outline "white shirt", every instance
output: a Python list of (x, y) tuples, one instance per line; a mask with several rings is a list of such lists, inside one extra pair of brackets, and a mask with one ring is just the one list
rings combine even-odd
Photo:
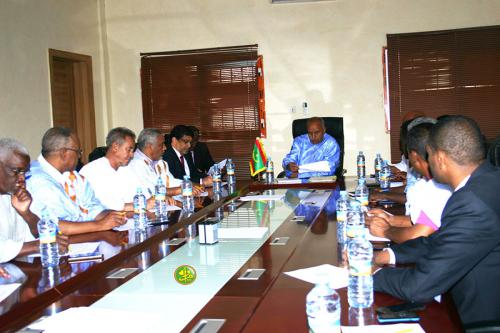
[(28, 242), (34, 240), (28, 225), (24, 220), (17, 212), (11, 204), (11, 195), (5, 194), (0, 196), (0, 263), (7, 262), (15, 258), (19, 254), (24, 242)]
[[(428, 180), (421, 178), (412, 188), (413, 193), (411, 198), (413, 202), (411, 205), (411, 215), (412, 222), (427, 225), (436, 230), (440, 228), (441, 224), (441, 218), (442, 212), (448, 200), (453, 193), (450, 187), (447, 185), (436, 182), (434, 179)], [(389, 248), (388, 250), (390, 258), (389, 264), (396, 264), (396, 259), (393, 250)], [(460, 187), (463, 187), (469, 178), (469, 176), (462, 182)]]
[(160, 176), (164, 185), (171, 188), (181, 186), (182, 181), (173, 177), (168, 168), (168, 163), (162, 160), (157, 161), (153, 161), (146, 155), (138, 149), (137, 149), (132, 160), (127, 167), (135, 176), (143, 189), (143, 193), (154, 193), (156, 184)]
[[(189, 176), (190, 178), (190, 170), (187, 162), (185, 158), (186, 157), (183, 157), (184, 161), (184, 164), (185, 174)], [(183, 156), (172, 146), (173, 149), (179, 159), (180, 162), (180, 157)]]
[(392, 165), (398, 169), (403, 172), (407, 172), (408, 168), (408, 161), (404, 155), (401, 156), (401, 161), (398, 163)]
[[(130, 169), (124, 167), (120, 167), (116, 171), (111, 165), (109, 161), (105, 156), (85, 165), (80, 171), (80, 174), (84, 176), (90, 183), (94, 191), (96, 196), (107, 209), (118, 210), (123, 210), (125, 203), (129, 203), (133, 201), (134, 196), (138, 187), (141, 187), (135, 176), (131, 173)], [(148, 197), (148, 192), (143, 194)]]

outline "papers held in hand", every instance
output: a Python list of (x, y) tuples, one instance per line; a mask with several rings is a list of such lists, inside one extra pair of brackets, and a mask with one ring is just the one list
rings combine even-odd
[(220, 162), (215, 164), (211, 167), (210, 168), (208, 172), (208, 175), (212, 175), (214, 171), (214, 167), (217, 166), (219, 170), (220, 170), (225, 167), (227, 160), (228, 159), (225, 159)]
[(314, 172), (330, 172), (330, 168), (329, 165), (327, 161), (319, 161), (321, 162), (317, 162), (305, 164), (299, 166), (299, 174), (301, 173)]

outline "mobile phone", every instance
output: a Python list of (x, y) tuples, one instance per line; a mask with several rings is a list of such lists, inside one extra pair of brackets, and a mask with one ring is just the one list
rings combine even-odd
[(408, 303), (403, 303), (395, 305), (377, 308), (376, 311), (378, 313), (388, 313), (404, 311), (421, 311), (425, 309), (425, 304), (414, 302), (406, 302)]
[(377, 318), (380, 323), (385, 323), (406, 322), (417, 322), (421, 319), (420, 318), (415, 312), (411, 311), (399, 311), (399, 312), (377, 313)]

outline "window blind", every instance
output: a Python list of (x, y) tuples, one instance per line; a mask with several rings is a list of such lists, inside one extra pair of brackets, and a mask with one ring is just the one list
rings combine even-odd
[(257, 60), (258, 60), (257, 45), (247, 45), (243, 46), (141, 54), (141, 71), (144, 126), (158, 128), (167, 133), (177, 124), (193, 125), (199, 128), (201, 134), (200, 141), (206, 142), (213, 156), (216, 161), (229, 157), (235, 162), (237, 176), (246, 179), (250, 177), (248, 165), (255, 137), (259, 136), (262, 125), (259, 118), (259, 98)]
[(427, 116), (436, 118), (441, 115), (464, 115), (473, 118), (479, 125), (487, 139), (491, 140), (500, 133), (500, 26), (490, 26), (464, 29), (404, 34), (393, 34), (387, 36), (389, 76), (389, 90), (391, 129), (391, 157), (393, 162), (400, 161), (399, 140), (399, 131), (402, 117), (408, 112), (422, 112)]

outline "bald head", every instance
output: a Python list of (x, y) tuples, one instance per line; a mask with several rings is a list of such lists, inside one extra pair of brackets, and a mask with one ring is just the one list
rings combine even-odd
[(448, 116), (440, 120), (433, 127), (430, 133), (428, 146), (434, 151), (443, 151), (452, 160), (457, 164), (463, 166), (478, 165), (484, 160), (486, 152), (484, 144), (484, 140), (479, 127), (472, 119), (464, 116)]
[(324, 138), (325, 130), (325, 126), (323, 118), (317, 117), (312, 117), (307, 120), (307, 130), (309, 138), (312, 144), (318, 144), (322, 142)]

